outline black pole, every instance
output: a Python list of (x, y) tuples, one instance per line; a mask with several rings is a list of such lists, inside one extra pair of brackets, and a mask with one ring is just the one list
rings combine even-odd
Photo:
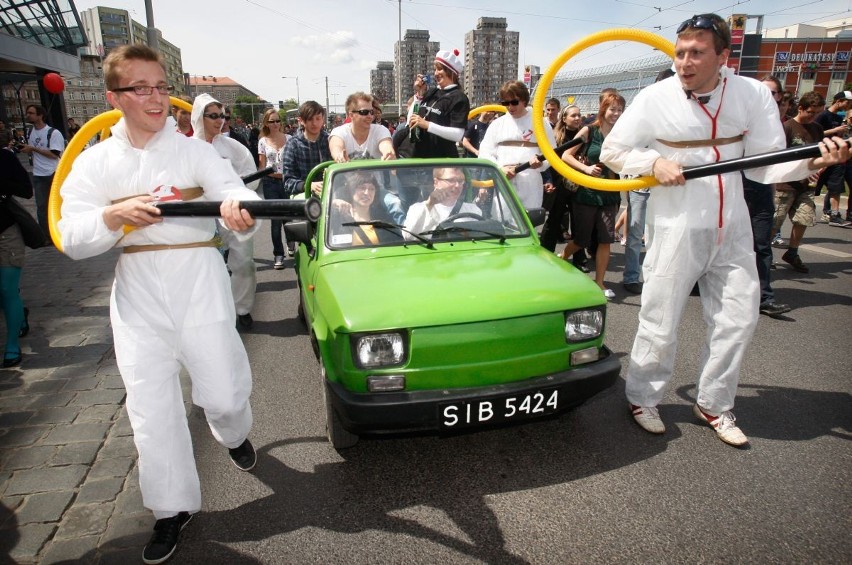
[[(270, 199), (272, 200), (240, 201), (240, 208), (248, 211), (253, 218), (282, 219), (303, 219), (308, 215), (306, 208), (311, 200)], [(178, 202), (170, 201), (153, 203), (160, 211), (162, 217), (220, 217), (221, 201), (198, 201)]]
[(274, 167), (268, 167), (245, 176), (240, 179), (245, 183), (243, 184), (247, 184), (261, 178), (266, 176), (274, 172)]
[[(818, 144), (809, 144), (756, 155), (737, 158), (710, 164), (684, 168), (683, 175), (687, 180), (748, 169), (761, 167), (808, 158), (819, 157), (821, 153)], [(848, 145), (850, 140), (845, 140)]]
[[(583, 138), (577, 137), (554, 148), (554, 151), (561, 157), (561, 153), (574, 146), (582, 144), (584, 142)], [(529, 162), (519, 164), (515, 168), (515, 174), (519, 173), (531, 167)], [(537, 157), (541, 162), (545, 160), (544, 154), (538, 154)]]

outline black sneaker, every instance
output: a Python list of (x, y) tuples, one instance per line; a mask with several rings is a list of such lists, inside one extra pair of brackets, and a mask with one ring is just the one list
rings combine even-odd
[(253, 324), (253, 319), (250, 313), (245, 314), (237, 316), (237, 322), (238, 328), (247, 330), (252, 328)]
[(832, 226), (841, 227), (845, 227), (844, 222), (839, 214), (831, 214), (829, 218), (828, 225)]
[(629, 283), (623, 283), (624, 289), (633, 294), (642, 294), (642, 282), (631, 282)]
[(782, 315), (790, 311), (791, 307), (785, 304), (779, 304), (772, 301), (768, 301), (761, 303), (759, 309), (760, 313), (772, 317), (777, 317)]
[(229, 449), (229, 455), (235, 465), (242, 471), (249, 471), (254, 468), (257, 458), (255, 450), (249, 440), (247, 438), (238, 448)]
[(798, 254), (792, 256), (789, 251), (782, 256), (782, 260), (789, 264), (795, 271), (803, 273), (808, 273), (809, 269), (803, 262)]
[(143, 563), (150, 565), (154, 565), (162, 563), (168, 560), (176, 550), (178, 540), (181, 531), (187, 525), (194, 515), (187, 512), (181, 512), (173, 517), (157, 520), (154, 527), (154, 533), (150, 540), (143, 550)]

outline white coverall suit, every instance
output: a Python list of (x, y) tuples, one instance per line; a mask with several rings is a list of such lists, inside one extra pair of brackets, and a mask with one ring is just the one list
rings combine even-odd
[[(491, 122), (480, 145), (479, 157), (490, 160), (501, 166), (525, 163), (540, 152), (538, 146), (528, 147), (509, 145), (501, 145), (502, 142), (528, 142), (538, 144), (532, 129), (532, 113), (528, 107), (526, 114), (517, 120), (507, 113)], [(547, 161), (543, 160), (541, 168), (535, 169), (529, 168), (517, 174), (512, 180), (514, 186), (523, 206), (528, 209), (541, 207), (543, 199), (543, 183), (541, 173), (551, 167)], [(553, 148), (556, 144), (551, 125), (542, 117), (547, 138), (546, 142)]]
[[(245, 315), (252, 311), (256, 294), (256, 265), (253, 257), (254, 251), (253, 238), (237, 238), (233, 232), (221, 226), (219, 233), (223, 241), (223, 247), (228, 250), (228, 266), (231, 271), (230, 285), (237, 315)], [(257, 171), (253, 158), (247, 148), (235, 140), (221, 134), (213, 137), (212, 144), (220, 156), (229, 161), (238, 176), (243, 177)], [(196, 138), (206, 141), (203, 119), (204, 108), (210, 103), (220, 103), (206, 92), (195, 97), (191, 115), (191, 124)], [(254, 181), (248, 185), (249, 189), (256, 191), (260, 181)], [(211, 110), (217, 113), (221, 110)]]
[[(653, 407), (659, 404), (673, 372), (678, 324), (691, 289), (697, 280), (708, 334), (699, 367), (697, 403), (707, 412), (715, 415), (733, 409), (741, 362), (757, 323), (760, 296), (749, 214), (744, 199), (740, 171), (687, 181), (684, 186), (656, 187), (650, 191), (646, 220), (647, 253), (643, 267), (644, 283), (638, 328), (629, 363), (626, 392), (630, 404)], [(728, 68), (721, 68), (721, 79), (704, 108), (694, 99), (687, 98), (677, 75), (643, 89), (616, 123), (602, 146), (601, 161), (614, 171), (626, 175), (651, 175), (655, 160), (662, 157), (688, 167), (781, 149), (787, 146), (776, 106), (768, 89), (755, 80), (734, 75)], [(750, 179), (766, 184), (808, 177), (808, 159), (745, 171)], [(657, 141), (691, 141), (728, 138), (743, 135), (743, 140), (711, 147), (676, 148)]]
[[(253, 423), (249, 399), (252, 386), (251, 371), (246, 353), (235, 327), (235, 315), (227, 271), (215, 246), (123, 253), (118, 260), (110, 304), (117, 363), (127, 391), (126, 406), (139, 456), (140, 485), (144, 504), (159, 520), (182, 511), (194, 512), (201, 509), (200, 487), (179, 379), (182, 364), (192, 377), (192, 401), (203, 409), (214, 438), (225, 447), (237, 448), (246, 438)], [(204, 187), (203, 200), (259, 200), (258, 196), (244, 186), (229, 164), (207, 143), (180, 135), (167, 127), (158, 132), (142, 150), (130, 146), (122, 118), (112, 129), (112, 136), (79, 155), (60, 192), (63, 199), (59, 228), (65, 253), (76, 260), (98, 255), (116, 246), (195, 243), (212, 240), (215, 230), (214, 218), (165, 218), (162, 222), (129, 232), (109, 230), (103, 219), (104, 208), (116, 200), (148, 193), (157, 186)], [(258, 224), (238, 237), (249, 237)]]

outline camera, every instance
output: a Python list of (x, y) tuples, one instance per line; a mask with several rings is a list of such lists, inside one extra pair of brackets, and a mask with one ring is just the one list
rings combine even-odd
[(434, 83), (434, 76), (428, 73), (421, 73), (423, 83), (428, 86), (432, 86)]

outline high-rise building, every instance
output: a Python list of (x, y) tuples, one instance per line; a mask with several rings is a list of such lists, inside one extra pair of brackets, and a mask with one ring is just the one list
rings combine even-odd
[[(405, 32), (404, 40), (395, 42), (395, 57), (394, 66), (399, 75), (401, 83), (401, 91), (402, 105), (413, 93), (413, 84), (417, 73), (432, 73), (434, 57), (440, 48), (439, 42), (430, 41), (430, 35), (428, 30), (418, 30), (410, 29)], [(396, 84), (394, 84), (394, 100), (396, 97)]]
[(500, 86), (508, 80), (516, 80), (518, 76), (519, 32), (509, 31), (506, 18), (482, 17), (478, 19), (476, 29), (468, 32), (465, 36), (465, 72), (463, 76), (463, 89), (470, 100), (471, 108), (490, 103), (495, 103)]
[(372, 95), (378, 99), (381, 104), (386, 104), (390, 102), (396, 103), (396, 87), (394, 69), (394, 63), (390, 61), (378, 61), (376, 69), (370, 70), (370, 91)]
[[(84, 11), (80, 14), (84, 30), (88, 40), (88, 54), (93, 55), (106, 56), (112, 49), (121, 45), (138, 43), (147, 44), (147, 27), (131, 18), (128, 11), (120, 9), (99, 6)], [(166, 69), (167, 81), (176, 87), (177, 91), (182, 91), (184, 82), (180, 49), (163, 38), (160, 31), (156, 30), (158, 41), (158, 50), (162, 57)]]
[(63, 94), (65, 101), (67, 117), (74, 118), (78, 126), (101, 113), (111, 109), (109, 103), (106, 101), (104, 79), (102, 67), (102, 58), (97, 55), (80, 55), (80, 76), (66, 79), (66, 85)]

